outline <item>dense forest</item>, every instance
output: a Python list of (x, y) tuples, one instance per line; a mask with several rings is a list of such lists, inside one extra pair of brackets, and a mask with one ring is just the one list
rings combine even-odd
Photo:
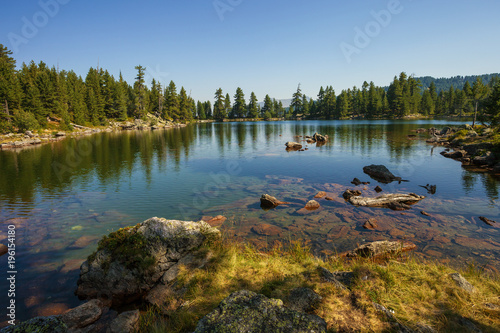
[(419, 77), (415, 78), (420, 81), (423, 89), (428, 89), (433, 81), (437, 91), (447, 91), (453, 86), (454, 88), (463, 87), (467, 81), (471, 87), (478, 77), (481, 79), (484, 84), (488, 84), (491, 80), (497, 78), (495, 77), (500, 77), (500, 73), (494, 73), (492, 74), (475, 75), (465, 76), (456, 76), (449, 78), (436, 78), (429, 76)]
[(54, 67), (50, 68), (43, 62), (23, 64), (16, 70), (16, 60), (11, 57), (12, 53), (0, 43), (0, 118), (0, 133), (16, 130), (21, 132), (46, 127), (51, 116), (60, 119), (62, 129), (71, 129), (73, 124), (92, 126), (106, 125), (111, 120), (146, 119), (148, 114), (159, 118), (181, 122), (188, 122), (194, 119), (213, 119), (218, 120), (239, 118), (334, 119), (359, 118), (397, 118), (411, 115), (434, 116), (456, 116), (477, 114), (484, 120), (492, 119), (497, 122), (500, 104), (500, 80), (496, 76), (490, 78), (486, 85), (479, 76), (471, 85), (468, 80), (460, 87), (450, 86), (449, 90), (439, 90), (434, 82), (429, 82), (429, 87), (424, 89), (421, 81), (404, 73), (396, 77), (387, 89), (375, 86), (373, 82), (364, 82), (361, 87), (343, 90), (337, 95), (332, 86), (321, 87), (315, 100), (303, 95), (299, 84), (289, 107), (285, 108), (281, 102), (266, 95), (261, 106), (255, 93), (251, 92), (248, 104), (242, 89), (238, 87), (232, 98), (220, 88), (215, 92), (213, 107), (211, 101), (196, 101), (186, 93), (186, 89), (182, 86), (179, 92), (173, 80), (165, 88), (153, 79), (149, 86), (145, 81), (145, 67), (136, 66), (137, 74), (132, 86), (120, 75), (117, 79), (103, 68), (90, 68), (84, 79), (73, 71), (59, 70)]

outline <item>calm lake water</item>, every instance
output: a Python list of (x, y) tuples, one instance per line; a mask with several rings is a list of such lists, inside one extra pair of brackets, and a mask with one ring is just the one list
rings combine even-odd
[[(500, 222), (499, 196), (500, 180), (490, 175), (470, 172), (462, 168), (460, 163), (440, 156), (442, 149), (425, 143), (426, 134), (421, 135), (422, 141), (407, 137), (416, 129), (461, 124), (456, 122), (421, 120), (417, 121), (325, 121), (217, 123), (192, 125), (179, 129), (139, 132), (106, 133), (78, 139), (70, 139), (17, 152), (0, 150), (0, 242), (6, 243), (7, 225), (16, 224), (16, 290), (17, 318), (24, 319), (34, 316), (58, 313), (80, 304), (74, 293), (81, 263), (94, 250), (100, 237), (122, 227), (132, 225), (154, 216), (172, 219), (199, 220), (204, 216), (225, 215), (228, 219), (222, 227), (226, 234), (248, 241), (259, 247), (272, 246), (275, 241), (305, 240), (317, 255), (328, 255), (352, 249), (359, 244), (370, 241), (407, 239), (417, 244), (416, 255), (457, 265), (476, 264), (489, 269), (500, 268), (500, 229), (488, 226), (477, 218), (481, 215)], [(367, 196), (374, 196), (377, 184), (387, 193), (412, 192), (428, 197), (403, 214), (386, 209), (353, 207), (341, 198), (346, 188), (358, 188)], [(383, 163), (395, 174), (410, 182), (380, 184), (362, 172), (363, 166)], [(286, 152), (284, 142), (301, 140), (315, 132), (329, 135), (329, 142), (323, 146), (307, 145), (309, 150)], [(335, 201), (318, 200), (322, 208), (304, 215), (297, 211), (319, 191), (326, 191)], [(0, 308), (7, 308), (7, 255), (0, 257)], [(259, 206), (259, 198), (265, 192), (292, 204), (264, 212)], [(277, 226), (278, 235), (259, 235), (251, 228), (263, 223)], [(370, 216), (379, 220), (379, 231), (370, 231), (361, 227)], [(420, 185), (437, 184), (437, 192), (431, 195)], [(355, 187), (350, 183), (354, 177), (372, 183)], [(2, 312), (0, 322), (7, 319)], [(419, 214), (423, 210), (432, 216)]]

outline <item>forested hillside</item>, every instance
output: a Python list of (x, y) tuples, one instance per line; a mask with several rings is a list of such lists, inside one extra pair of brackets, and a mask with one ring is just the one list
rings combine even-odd
[(248, 102), (242, 89), (237, 88), (232, 98), (220, 88), (214, 93), (213, 108), (211, 101), (197, 101), (187, 95), (185, 87), (178, 89), (172, 80), (167, 87), (163, 87), (153, 79), (149, 85), (144, 79), (145, 68), (139, 65), (135, 67), (137, 74), (132, 85), (126, 82), (120, 72), (117, 79), (104, 68), (90, 68), (84, 79), (71, 70), (58, 70), (54, 67), (50, 68), (43, 62), (22, 64), (17, 69), (15, 59), (11, 58), (12, 53), (0, 43), (0, 132), (32, 130), (47, 127), (49, 116), (61, 119), (62, 129), (70, 130), (73, 124), (92, 126), (106, 125), (109, 120), (145, 119), (148, 113), (160, 118), (182, 122), (188, 122), (194, 119), (273, 118), (337, 119), (356, 118), (399, 118), (411, 115), (438, 116), (472, 115), (476, 113), (484, 119), (490, 119), (498, 115), (500, 96), (500, 85), (498, 77), (488, 77), (487, 84), (479, 77), (471, 84), (466, 80), (463, 86), (451, 87), (444, 92), (432, 81), (427, 89), (419, 79), (402, 73), (395, 78), (388, 88), (375, 86), (373, 82), (364, 81), (360, 88), (355, 87), (336, 93), (332, 86), (320, 87), (317, 98), (312, 99), (303, 95), (299, 85), (291, 100), (289, 108), (266, 94), (261, 105), (255, 93), (251, 92)]

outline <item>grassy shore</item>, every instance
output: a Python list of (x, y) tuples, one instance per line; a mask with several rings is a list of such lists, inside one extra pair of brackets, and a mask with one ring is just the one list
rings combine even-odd
[[(471, 266), (465, 270), (459, 271), (477, 290), (471, 294), (457, 286), (449, 275), (458, 270), (435, 262), (422, 261), (410, 255), (379, 259), (347, 261), (343, 258), (331, 257), (325, 260), (313, 256), (307, 247), (294, 242), (285, 247), (277, 247), (264, 253), (248, 245), (243, 245), (224, 239), (203, 250), (212, 254), (208, 266), (193, 271), (183, 270), (162, 307), (151, 307), (142, 312), (140, 320), (140, 332), (192, 332), (199, 319), (211, 311), (226, 297), (234, 291), (245, 289), (283, 300), (286, 306), (289, 292), (296, 287), (309, 287), (321, 296), (322, 300), (313, 313), (323, 318), (328, 323), (328, 332), (384, 332), (393, 330), (390, 321), (384, 313), (376, 310), (374, 302), (382, 305), (391, 311), (399, 323), (416, 330), (429, 327), (439, 332), (462, 332), (466, 326), (471, 323), (484, 332), (498, 332), (500, 328), (500, 276)], [(349, 290), (342, 290), (323, 280), (318, 267), (323, 267), (331, 271), (354, 271), (354, 277)]]

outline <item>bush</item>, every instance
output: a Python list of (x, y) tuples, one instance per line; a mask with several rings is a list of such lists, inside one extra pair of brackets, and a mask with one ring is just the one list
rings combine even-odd
[(35, 130), (39, 128), (40, 126), (34, 115), (32, 113), (23, 111), (24, 110), (16, 110), (18, 111), (14, 111), (13, 121), (13, 125), (18, 129), (18, 131), (22, 133), (28, 130)]

